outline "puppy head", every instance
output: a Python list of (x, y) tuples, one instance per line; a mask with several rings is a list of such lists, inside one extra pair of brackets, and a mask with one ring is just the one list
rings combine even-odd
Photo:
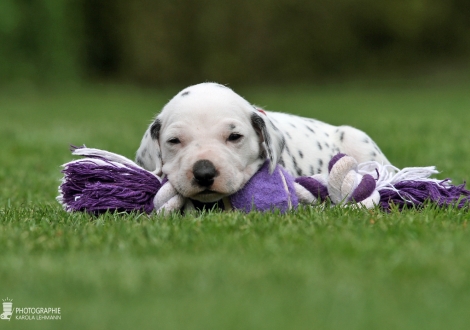
[(150, 134), (158, 156), (156, 172), (166, 175), (178, 192), (184, 196), (204, 202), (214, 202), (241, 189), (252, 176), (264, 163), (267, 158), (271, 161), (271, 171), (275, 167), (284, 146), (284, 137), (271, 122), (264, 111), (257, 109), (229, 88), (215, 83), (204, 83), (186, 88), (169, 101), (150, 127)]

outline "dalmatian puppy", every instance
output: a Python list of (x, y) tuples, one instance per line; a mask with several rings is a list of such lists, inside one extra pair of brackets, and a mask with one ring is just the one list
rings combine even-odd
[(295, 176), (308, 176), (327, 172), (328, 162), (337, 153), (345, 153), (355, 158), (359, 162), (373, 160), (386, 164), (390, 163), (374, 142), (364, 132), (349, 126), (333, 126), (316, 120), (283, 113), (265, 111), (251, 104), (229, 88), (215, 83), (203, 83), (185, 88), (169, 101), (148, 128), (144, 135), (136, 156), (136, 163), (160, 176), (167, 177), (178, 193), (185, 197), (205, 203), (217, 201), (240, 190), (260, 167), (269, 159), (271, 172), (278, 163)]

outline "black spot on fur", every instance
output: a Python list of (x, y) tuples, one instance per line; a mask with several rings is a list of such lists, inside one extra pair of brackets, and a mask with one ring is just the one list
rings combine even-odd
[(322, 150), (322, 146), (321, 146), (320, 142), (317, 142), (317, 147), (318, 145), (319, 150)]
[(296, 126), (294, 124), (290, 123), (289, 122), (290, 126), (293, 126), (291, 127), (296, 128)]
[(325, 144), (326, 148), (329, 148), (329, 145), (326, 141)]
[(161, 127), (161, 121), (158, 119), (157, 118), (151, 126), (150, 129), (151, 138), (154, 140), (158, 140), (159, 136), (159, 134)]
[(264, 160), (267, 159), (267, 155), (265, 150), (260, 150), (259, 158)]
[(303, 174), (302, 175), (302, 170), (299, 168), (297, 163), (295, 157), (292, 157), (292, 162), (293, 160), (294, 167), (298, 176), (302, 176)]
[(340, 135), (340, 141), (342, 142), (344, 139), (344, 134), (345, 134), (343, 130)]
[(307, 125), (306, 124), (306, 128), (313, 133), (315, 133), (315, 131)]
[(142, 150), (141, 157), (145, 157), (147, 154), (148, 150), (149, 149), (145, 148)]
[(231, 130), (234, 130), (236, 126), (234, 124), (230, 124), (230, 126), (229, 126)]
[(364, 141), (364, 143), (369, 143), (370, 142), (368, 138), (365, 138)]
[(190, 91), (186, 91), (182, 93), (181, 96), (184, 96), (182, 97), (189, 95), (190, 93)]
[[(264, 121), (257, 113), (252, 113), (251, 117), (252, 125), (262, 133), (266, 147), (267, 147), (268, 151), (269, 160), (272, 162), (274, 161), (273, 156), (271, 141), (270, 135), (268, 134), (265, 122)], [(285, 145), (285, 141), (283, 136), (281, 143), (281, 151), (284, 147)]]
[(284, 167), (285, 167), (285, 163), (282, 157), (281, 157), (279, 161), (279, 164)]
[(264, 129), (266, 128), (264, 120), (257, 114), (256, 113), (252, 113), (251, 118), (252, 124), (258, 128), (260, 129)]
[(312, 166), (310, 166), (310, 175), (314, 175), (315, 174), (314, 169), (314, 167)]
[(302, 151), (299, 150), (298, 152), (300, 157), (303, 158), (303, 154)]
[(136, 160), (136, 162), (139, 166), (143, 167), (144, 166), (144, 162), (142, 158), (139, 156), (138, 156)]
[(373, 152), (371, 153), (372, 157), (376, 157), (377, 156), (376, 152)]
[(329, 134), (325, 132), (326, 133), (324, 133), (326, 137), (329, 137)]
[(319, 167), (322, 167), (323, 165), (323, 160), (321, 159), (319, 159), (318, 164), (319, 162)]
[(284, 133), (286, 134), (288, 138), (292, 139), (291, 135), (287, 132)]
[(321, 174), (322, 172), (321, 168), (318, 168), (317, 173), (317, 174)]
[(291, 153), (289, 148), (287, 144), (285, 146), (286, 151), (289, 156), (291, 156)]

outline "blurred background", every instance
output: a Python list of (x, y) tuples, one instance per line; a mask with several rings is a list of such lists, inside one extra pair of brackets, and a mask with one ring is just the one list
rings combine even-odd
[(103, 82), (133, 84), (138, 86), (185, 85), (205, 81), (235, 84), (251, 84), (315, 82), (358, 77), (419, 74), (433, 68), (457, 67), (466, 65), (470, 54), (470, 2), (466, 0), (315, 0), (199, 0), (1, 0), (0, 5), (0, 85), (36, 85), (84, 82)]
[[(216, 215), (171, 223), (157, 218), (109, 216), (92, 221), (83, 214), (65, 214), (55, 199), (62, 175), (60, 165), (74, 159), (69, 150), (70, 145), (105, 149), (133, 159), (142, 137), (153, 117), (172, 96), (190, 84), (211, 81), (227, 84), (255, 105), (314, 118), (336, 125), (348, 124), (368, 133), (396, 167), (436, 165), (441, 179), (452, 178), (454, 185), (470, 180), (470, 0), (0, 0), (0, 251), (0, 292), (20, 306), (61, 307), (65, 313), (62, 322), (31, 322), (30, 329), (121, 329), (125, 328), (198, 329), (250, 328), (391, 329), (467, 329), (470, 300), (468, 225), (469, 213), (453, 211), (410, 213), (391, 218), (372, 212), (353, 220), (355, 212), (305, 213), (279, 221), (270, 216), (264, 221), (227, 219)], [(11, 329), (27, 329), (26, 323), (11, 321)]]

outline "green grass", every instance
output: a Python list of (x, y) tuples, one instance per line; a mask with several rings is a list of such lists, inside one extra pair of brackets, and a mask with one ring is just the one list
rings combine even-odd
[[(10, 95), (0, 93), (0, 299), (13, 298), (13, 307), (61, 307), (61, 321), (0, 321), (1, 328), (22, 329), (127, 329), (131, 328), (176, 329), (465, 329), (470, 321), (470, 235), (467, 229), (470, 213), (453, 209), (440, 210), (430, 207), (387, 214), (374, 210), (331, 209), (311, 208), (283, 216), (276, 214), (205, 213), (195, 216), (160, 218), (154, 216), (109, 214), (94, 218), (84, 214), (66, 214), (55, 202), (61, 164), (71, 159), (68, 144), (102, 148), (132, 157), (151, 118), (177, 90), (141, 90), (119, 87), (97, 87), (70, 91), (24, 92)], [(468, 138), (470, 99), (469, 82), (439, 86), (438, 82), (427, 84), (421, 82), (405, 84), (361, 84), (329, 86), (255, 87), (238, 90), (250, 101), (268, 108), (317, 118), (336, 124), (349, 124), (365, 130), (381, 147), (391, 161), (398, 167), (436, 165), (442, 172), (439, 177), (451, 177), (456, 184), (469, 179), (470, 143)]]

